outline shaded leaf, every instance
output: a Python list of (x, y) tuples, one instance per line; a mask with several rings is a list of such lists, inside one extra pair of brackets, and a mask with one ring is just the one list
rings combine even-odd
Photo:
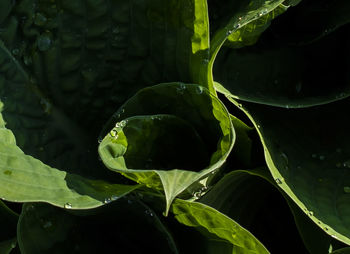
[(0, 253), (5, 254), (10, 254), (13, 249), (15, 248), (17, 243), (17, 239), (15, 238), (12, 239), (4, 241), (0, 241)]
[[(348, 244), (350, 235), (348, 225), (350, 216), (348, 187), (350, 182), (348, 166), (349, 154), (348, 126), (344, 119), (344, 109), (348, 108), (349, 100), (345, 99), (340, 101), (321, 106), (302, 109), (284, 109), (247, 103), (242, 103), (242, 108), (254, 123), (257, 128), (265, 149), (266, 162), (277, 184), (313, 221), (327, 233), (338, 240)], [(334, 126), (338, 127), (335, 133)], [(232, 99), (233, 103), (239, 104)]]
[[(295, 224), (293, 222), (293, 218), (286, 203), (283, 199), (278, 190), (274, 188), (271, 184), (261, 177), (260, 172), (268, 170), (236, 170), (227, 174), (204, 196), (200, 200), (200, 202), (212, 207), (229, 217), (251, 232), (257, 239), (262, 242), (271, 253), (283, 253), (285, 250), (285, 246), (289, 246), (288, 252), (293, 253), (305, 253), (306, 251), (300, 238)], [(293, 244), (290, 243), (293, 238)]]
[[(101, 136), (102, 141), (99, 147), (99, 153), (104, 163), (109, 169), (116, 171), (133, 180), (159, 190), (164, 189), (167, 203), (166, 214), (173, 199), (192, 185), (214, 173), (221, 167), (232, 148), (235, 139), (235, 135), (229, 115), (224, 105), (206, 89), (197, 85), (178, 83), (169, 83), (143, 89), (125, 103), (110, 120)], [(194, 187), (194, 191), (198, 191), (198, 185)], [(190, 194), (193, 189), (189, 189)]]
[(155, 213), (147, 206), (141, 202), (135, 199), (121, 199), (102, 208), (90, 210), (87, 214), (84, 212), (76, 212), (70, 213), (64, 210), (45, 204), (34, 203), (25, 204), (21, 215), (18, 228), (19, 235), (18, 236), (19, 245), (22, 253), (96, 253), (101, 252), (139, 253), (152, 252), (156, 249), (161, 253), (178, 253), (176, 246), (172, 237)]
[[(349, 82), (350, 77), (347, 71), (350, 59), (349, 39), (346, 31), (340, 30), (325, 38), (309, 45), (297, 46), (289, 46), (282, 43), (270, 36), (265, 36), (255, 45), (249, 48), (236, 50), (234, 49), (222, 48), (216, 59), (213, 71), (215, 80), (225, 87), (225, 92), (220, 86), (216, 86), (217, 90), (231, 97), (242, 100), (252, 102), (276, 106), (297, 108), (323, 104), (341, 99), (348, 96), (350, 92)], [(337, 82), (334, 84), (334, 77), (337, 77)], [(336, 50), (326, 50), (333, 47)]]

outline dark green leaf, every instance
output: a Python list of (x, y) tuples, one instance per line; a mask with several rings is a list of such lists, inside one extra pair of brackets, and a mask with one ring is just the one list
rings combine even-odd
[(64, 210), (46, 204), (34, 203), (25, 204), (20, 219), (18, 229), (18, 241), (22, 253), (32, 254), (43, 253), (133, 253), (152, 253), (156, 248), (158, 253), (178, 253), (176, 246), (172, 237), (155, 213), (147, 206), (135, 199), (121, 199), (101, 208), (89, 210), (88, 213), (80, 212), (76, 212), (70, 213)]
[[(349, 188), (350, 184), (349, 165), (350, 151), (349, 147), (350, 141), (347, 134), (349, 127), (343, 116), (349, 106), (349, 99), (321, 106), (304, 109), (284, 109), (246, 103), (242, 103), (244, 111), (251, 119), (257, 128), (265, 149), (266, 162), (276, 182), (303, 211), (329, 235), (345, 243), (350, 244), (349, 220), (350, 216), (349, 201)], [(233, 100), (236, 105), (239, 104)]]
[[(216, 89), (231, 97), (246, 101), (277, 106), (298, 108), (327, 103), (341, 99), (348, 96), (350, 92), (348, 68), (350, 59), (349, 41), (348, 34), (345, 30), (340, 30), (325, 38), (309, 45), (297, 46), (288, 46), (280, 42), (271, 36), (267, 36), (263, 38), (255, 45), (251, 47), (237, 50), (226, 48), (222, 48), (216, 59), (213, 72), (215, 80), (224, 86), (225, 90), (218, 85)], [(337, 82), (334, 84), (334, 77), (337, 77)], [(337, 50), (327, 50), (333, 48)]]

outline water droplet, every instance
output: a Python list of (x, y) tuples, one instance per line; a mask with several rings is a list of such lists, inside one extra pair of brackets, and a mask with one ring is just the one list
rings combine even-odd
[(26, 208), (27, 213), (28, 212), (34, 210), (34, 205), (28, 205)]
[(196, 88), (196, 93), (198, 94), (202, 94), (203, 92), (203, 87), (199, 86), (197, 87)]
[(37, 45), (39, 49), (39, 50), (43, 51), (47, 51), (51, 46), (51, 40), (49, 36), (47, 35), (40, 35), (37, 40)]
[(112, 195), (111, 198), (112, 201), (114, 201), (120, 198), (118, 197), (120, 196), (114, 195)]
[(238, 23), (234, 25), (234, 29), (238, 29), (241, 25)]
[(40, 103), (43, 109), (46, 114), (50, 114), (52, 109), (52, 105), (46, 100), (47, 99), (41, 98)]
[(285, 108), (288, 109), (291, 107), (289, 105), (285, 105)]
[(241, 21), (242, 19), (242, 17), (240, 17), (237, 19)]
[(344, 192), (348, 194), (350, 193), (350, 187), (348, 186), (344, 186)]
[(227, 30), (226, 35), (226, 36), (230, 36), (228, 35), (232, 34), (233, 31), (231, 30)]
[(197, 191), (199, 192), (195, 192), (194, 191), (193, 196), (198, 199), (199, 198), (201, 197), (201, 191)]
[(150, 210), (146, 209), (145, 212), (145, 214), (150, 216), (153, 217), (153, 214)]
[(120, 32), (120, 31), (119, 27), (115, 27), (112, 31), (113, 34), (119, 34)]
[(260, 125), (257, 125), (257, 128), (260, 128)]
[(20, 54), (20, 50), (17, 48), (16, 48), (12, 50), (13, 55), (18, 56)]
[(302, 87), (302, 83), (300, 82), (297, 83), (295, 88), (297, 93), (299, 93), (301, 91)]
[(312, 154), (312, 158), (317, 158), (317, 154)]
[(346, 161), (343, 163), (344, 168), (345, 167), (350, 168), (350, 160)]
[(107, 204), (111, 202), (112, 201), (111, 198), (105, 198), (104, 203)]
[(51, 227), (52, 226), (52, 222), (51, 221), (47, 221), (43, 226), (43, 228), (45, 228), (46, 229)]
[(24, 55), (23, 58), (24, 64), (28, 66), (28, 65), (32, 64), (32, 57), (28, 55)]
[(184, 94), (184, 92), (186, 88), (185, 84), (182, 84), (176, 89), (179, 94)]
[(282, 184), (283, 182), (283, 177), (282, 179), (278, 178), (275, 179), (275, 180), (277, 184)]
[(72, 208), (72, 204), (68, 202), (64, 204), (64, 208), (69, 209), (71, 209)]
[(325, 158), (325, 156), (324, 155), (320, 155), (319, 158), (320, 160), (324, 160)]
[(34, 20), (34, 24), (38, 26), (44, 26), (47, 21), (47, 18), (42, 14), (41, 13), (37, 13), (35, 16)]
[(327, 231), (328, 231), (328, 227), (324, 227), (324, 230)]
[(314, 214), (313, 211), (309, 211), (308, 214), (311, 218)]
[(110, 134), (110, 136), (116, 139), (118, 138), (117, 130), (115, 128), (111, 130), (109, 134)]

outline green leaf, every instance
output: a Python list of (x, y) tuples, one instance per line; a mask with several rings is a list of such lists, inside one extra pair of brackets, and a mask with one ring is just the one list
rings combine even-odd
[[(310, 0), (312, 1), (304, 1), (295, 8), (292, 9), (277, 22), (272, 25), (271, 31), (275, 39), (281, 42), (286, 43), (289, 45), (301, 45), (313, 43), (322, 38), (331, 34), (339, 29), (347, 30), (346, 25), (350, 23), (350, 18), (348, 14), (350, 10), (350, 2), (345, 0), (325, 1)], [(287, 29), (288, 33), (285, 32)]]
[(199, 73), (199, 66), (208, 61), (209, 38), (206, 0), (179, 0), (115, 1), (79, 0), (74, 2), (63, 0), (58, 2), (27, 0), (18, 2), (12, 14), (12, 22), (4, 23), (3, 30), (11, 31), (11, 35), (5, 34), (0, 38), (14, 55), (29, 72), (33, 82), (47, 98), (49, 102), (63, 111), (71, 119), (78, 119), (81, 126), (91, 135), (96, 134), (106, 119), (135, 92), (144, 87), (162, 82), (171, 81), (197, 82), (207, 87), (204, 75)]
[[(295, 108), (306, 107), (323, 104), (342, 99), (350, 95), (349, 78), (346, 68), (348, 61), (348, 45), (346, 37), (348, 33), (344, 30), (340, 30), (310, 45), (290, 46), (276, 39), (270, 34), (261, 39), (256, 45), (246, 49), (236, 49), (222, 48), (216, 59), (213, 71), (215, 80), (222, 85), (224, 89), (215, 82), (215, 88), (219, 91), (233, 98), (251, 102), (276, 106)], [(337, 51), (325, 51), (324, 48), (337, 48)], [(333, 84), (335, 75), (337, 78), (337, 83)]]
[[(23, 153), (23, 151), (17, 146), (12, 132), (4, 127), (4, 122), (0, 114), (0, 173), (0, 197), (5, 200), (19, 202), (27, 202), (40, 201), (47, 202), (62, 207), (79, 209), (96, 207), (104, 204), (105, 200), (113, 196), (115, 200), (139, 187), (137, 186), (132, 186), (116, 184), (112, 184), (99, 180), (92, 180), (60, 170), (53, 168), (30, 156)], [(0, 100), (0, 112), (2, 111), (3, 105)]]
[(16, 234), (18, 215), (8, 207), (7, 207), (5, 203), (0, 200), (0, 223), (1, 227), (0, 234), (0, 253), (8, 254), (15, 247), (17, 243)]
[[(188, 189), (191, 185), (196, 184), (201, 180), (208, 179), (208, 176), (218, 171), (231, 150), (235, 139), (235, 133), (228, 113), (224, 105), (206, 89), (198, 85), (178, 83), (169, 83), (143, 89), (125, 103), (114, 115), (110, 120), (101, 136), (102, 141), (99, 147), (99, 154), (107, 168), (116, 171), (133, 180), (158, 190), (164, 189), (167, 203), (166, 208), (166, 215), (173, 199), (185, 190), (189, 192), (198, 191), (199, 186), (195, 185)], [(205, 187), (208, 183), (202, 182), (199, 187)]]
[[(350, 153), (349, 146), (350, 141), (347, 134), (349, 127), (343, 116), (349, 106), (349, 100), (345, 99), (340, 101), (321, 106), (302, 109), (288, 109), (276, 108), (248, 103), (242, 103), (241, 107), (254, 123), (257, 128), (265, 149), (266, 162), (277, 184), (314, 222), (328, 234), (340, 241), (350, 244), (350, 234), (348, 225), (350, 222), (349, 193), (350, 177), (348, 173)], [(233, 103), (239, 104), (232, 99)]]
[(345, 247), (347, 248), (344, 248), (331, 252), (331, 254), (349, 254), (350, 252), (350, 247)]
[(224, 45), (231, 48), (240, 48), (246, 46), (252, 45), (256, 43), (260, 36), (270, 25), (273, 19), (287, 11), (288, 7), (282, 4), (276, 7), (276, 8), (265, 14), (265, 11), (261, 12), (258, 19), (256, 19), (231, 33), (227, 38)]
[(197, 202), (191, 202), (179, 199), (176, 198), (172, 206), (172, 211), (174, 214), (176, 219), (182, 224), (204, 230), (213, 235), (231, 244), (230, 248), (232, 253), (269, 253), (263, 245), (248, 231), (233, 220), (211, 207)]
[(32, 254), (41, 253), (97, 253), (101, 252), (114, 253), (152, 253), (156, 247), (158, 253), (178, 253), (174, 240), (156, 214), (147, 206), (136, 199), (122, 199), (100, 208), (89, 210), (88, 213), (84, 212), (70, 212), (46, 204), (34, 203), (25, 204), (21, 214), (18, 229), (18, 242), (22, 253)]
[(13, 249), (15, 248), (17, 243), (17, 239), (15, 238), (12, 239), (4, 241), (0, 241), (0, 253), (5, 254), (10, 254)]

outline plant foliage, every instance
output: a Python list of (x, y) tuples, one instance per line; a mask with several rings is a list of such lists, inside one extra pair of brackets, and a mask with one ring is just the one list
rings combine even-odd
[(148, 253), (239, 253), (243, 254), (284, 253), (348, 253), (350, 242), (350, 146), (349, 125), (346, 119), (349, 107), (350, 81), (349, 1), (263, 0), (143, 0), (139, 1), (125, 0), (1, 0), (0, 8), (0, 253)]

